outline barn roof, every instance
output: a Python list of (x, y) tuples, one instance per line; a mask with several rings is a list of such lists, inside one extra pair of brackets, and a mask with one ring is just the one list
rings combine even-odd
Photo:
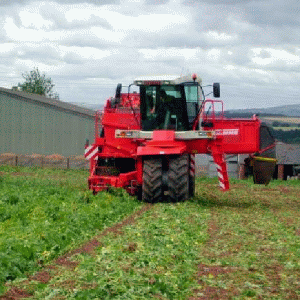
[(40, 95), (28, 93), (23, 91), (17, 91), (0, 87), (0, 93), (12, 96), (19, 98), (22, 98), (22, 100), (30, 102), (41, 103), (45, 105), (54, 107), (63, 110), (89, 117), (94, 117), (95, 113), (95, 111), (90, 109), (78, 106), (70, 103), (57, 100)]
[(278, 161), (278, 164), (292, 165), (296, 165), (300, 164), (300, 145), (288, 144), (277, 142), (276, 145), (276, 157)]

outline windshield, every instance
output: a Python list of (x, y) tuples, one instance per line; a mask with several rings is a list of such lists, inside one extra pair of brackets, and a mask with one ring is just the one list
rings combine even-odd
[(183, 130), (187, 130), (191, 127), (191, 123), (197, 115), (197, 85), (191, 85), (187, 86), (180, 84), (182, 85), (169, 85), (147, 86), (141, 86), (141, 107), (142, 129), (145, 130), (164, 129)]

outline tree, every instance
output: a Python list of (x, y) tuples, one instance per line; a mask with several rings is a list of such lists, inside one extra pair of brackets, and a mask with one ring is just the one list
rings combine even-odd
[(47, 78), (45, 74), (41, 74), (38, 68), (33, 69), (35, 70), (30, 71), (30, 73), (23, 73), (22, 76), (25, 80), (25, 82), (23, 83), (19, 83), (18, 85), (21, 89), (23, 91), (35, 94), (43, 95), (47, 97), (53, 98), (58, 100), (59, 99), (59, 95), (58, 94), (53, 92), (54, 85), (51, 78)]
[(272, 124), (273, 127), (280, 127), (281, 125), (282, 124), (278, 121), (274, 121)]

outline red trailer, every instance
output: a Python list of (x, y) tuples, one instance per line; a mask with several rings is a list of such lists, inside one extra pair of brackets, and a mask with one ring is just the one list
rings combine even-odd
[[(95, 127), (95, 142), (91, 145), (86, 145), (86, 158), (90, 159), (90, 175), (88, 180), (89, 188), (96, 193), (107, 189), (111, 186), (125, 188), (130, 194), (135, 195), (147, 202), (156, 202), (167, 196), (171, 201), (179, 201), (184, 200), (194, 195), (195, 187), (195, 154), (211, 154), (217, 167), (221, 190), (229, 190), (229, 185), (225, 154), (254, 154), (269, 158), (263, 164), (274, 166), (274, 140), (267, 127), (255, 116), (251, 119), (228, 119), (224, 117), (223, 102), (219, 100), (205, 99), (200, 77), (193, 76), (142, 78), (135, 80), (134, 84), (139, 87), (139, 93), (121, 93), (121, 84), (117, 88), (116, 96), (107, 101), (103, 111), (96, 114)], [(268, 183), (272, 175), (272, 167), (269, 172), (264, 174), (260, 183)], [(214, 98), (220, 97), (220, 89), (219, 84), (213, 84)], [(262, 167), (254, 171), (260, 172)]]

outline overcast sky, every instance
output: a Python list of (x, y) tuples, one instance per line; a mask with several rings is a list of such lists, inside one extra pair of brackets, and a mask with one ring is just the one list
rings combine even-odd
[[(205, 86), (219, 81), (221, 85), (221, 97), (227, 109), (240, 108), (257, 108), (300, 103), (300, 2), (296, 0), (207, 0), (85, 0), (34, 1), (28, 0), (0, 0), (0, 86), (10, 88), (22, 81), (22, 75), (36, 67), (43, 73), (52, 78), (61, 100), (70, 102), (102, 103), (110, 96), (114, 95), (117, 83), (128, 85), (138, 76), (153, 75), (197, 73), (202, 79)], [(206, 88), (206, 93), (210, 92), (212, 88)]]

